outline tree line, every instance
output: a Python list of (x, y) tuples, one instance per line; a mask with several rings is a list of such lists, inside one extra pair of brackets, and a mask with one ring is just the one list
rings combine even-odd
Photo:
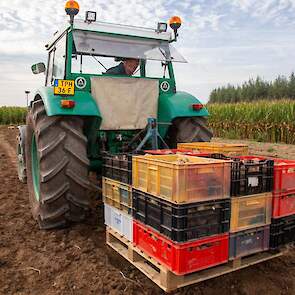
[(226, 86), (220, 87), (213, 90), (210, 95), (209, 103), (233, 103), (245, 101), (269, 100), (282, 99), (295, 99), (295, 75), (293, 71), (289, 77), (279, 75), (274, 81), (265, 81), (259, 76), (255, 79), (250, 79), (246, 82), (241, 85), (236, 86), (229, 84)]

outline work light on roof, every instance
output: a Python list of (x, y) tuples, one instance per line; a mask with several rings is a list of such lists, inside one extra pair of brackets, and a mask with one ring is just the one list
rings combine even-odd
[(168, 27), (167, 23), (160, 23), (162, 22), (158, 23), (157, 30), (158, 33), (166, 32)]
[(86, 11), (85, 20), (85, 22), (89, 23), (97, 21), (96, 20), (97, 13), (93, 11)]

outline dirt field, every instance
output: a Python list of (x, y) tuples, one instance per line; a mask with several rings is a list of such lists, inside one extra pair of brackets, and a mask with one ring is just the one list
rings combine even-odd
[[(97, 214), (93, 210), (92, 217), (87, 224), (80, 225), (70, 229), (55, 231), (40, 231), (31, 216), (28, 201), (27, 187), (19, 182), (16, 173), (16, 164), (14, 151), (16, 131), (0, 126), (0, 280), (0, 295), (14, 294), (31, 295), (37, 294), (48, 295), (55, 294), (68, 295), (109, 294), (148, 294), (155, 295), (163, 293), (157, 286), (129, 264), (105, 246), (105, 234), (103, 224), (96, 218)], [(272, 295), (287, 294), (291, 295), (295, 294), (295, 251), (293, 248), (283, 257), (228, 275), (205, 282), (198, 285), (180, 290), (173, 294), (201, 294), (208, 295), (222, 294), (255, 295), (268, 294)], [(251, 152), (271, 154), (275, 156), (282, 156), (295, 157), (295, 146), (255, 144), (251, 144)]]

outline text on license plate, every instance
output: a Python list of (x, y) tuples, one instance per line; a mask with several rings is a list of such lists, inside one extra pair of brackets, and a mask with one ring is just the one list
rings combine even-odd
[(72, 80), (66, 80), (56, 79), (54, 82), (54, 95), (74, 95), (75, 93), (75, 86), (74, 88), (75, 82)]

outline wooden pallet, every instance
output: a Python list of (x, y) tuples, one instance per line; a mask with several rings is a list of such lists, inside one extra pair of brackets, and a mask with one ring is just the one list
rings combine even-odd
[(194, 284), (245, 268), (283, 255), (283, 252), (275, 253), (264, 252), (247, 257), (236, 259), (225, 264), (216, 267), (190, 274), (178, 276), (173, 273), (154, 259), (139, 249), (124, 237), (112, 229), (108, 227), (106, 233), (106, 240), (107, 244), (137, 268), (162, 289), (166, 292), (170, 292), (182, 287)]

